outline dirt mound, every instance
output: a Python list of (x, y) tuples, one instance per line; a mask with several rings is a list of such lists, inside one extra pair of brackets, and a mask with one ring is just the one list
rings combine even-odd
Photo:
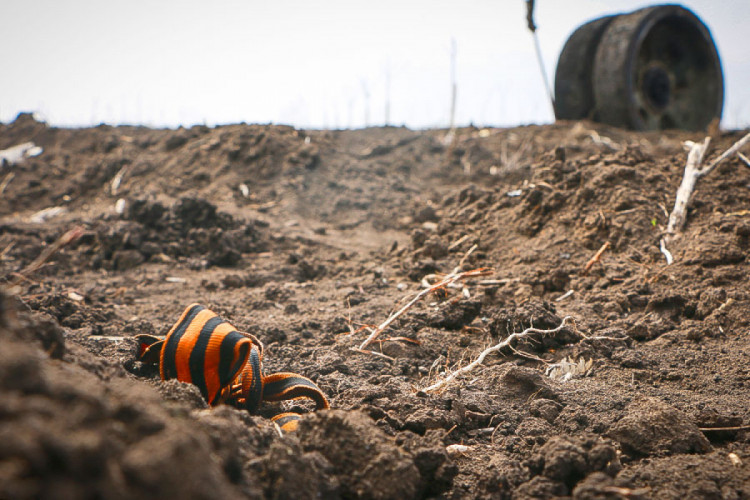
[[(750, 333), (749, 228), (750, 173), (739, 159), (731, 158), (697, 184), (684, 233), (669, 244), (676, 262), (668, 267), (658, 246), (686, 163), (681, 141), (703, 137), (677, 132), (638, 134), (579, 122), (501, 130), (466, 128), (444, 145), (445, 131), (416, 131), (391, 127), (351, 131), (302, 131), (288, 127), (249, 125), (171, 130), (102, 126), (90, 129), (54, 129), (25, 115), (0, 127), (0, 149), (33, 140), (44, 153), (0, 170), (0, 278), (7, 294), (0, 309), (0, 435), (0, 497), (84, 497), (234, 496), (256, 498), (500, 498), (745, 497), (750, 471), (747, 344)], [(164, 335), (188, 303), (199, 302), (264, 342), (266, 371), (299, 373), (316, 382), (335, 408), (303, 416), (298, 433), (280, 436), (268, 417), (283, 411), (310, 412), (308, 402), (266, 403), (255, 416), (228, 406), (209, 408), (194, 385), (159, 380), (158, 369), (136, 362), (134, 334)], [(493, 267), (495, 273), (435, 290), (387, 327), (365, 354), (351, 350), (409, 298), (451, 272)], [(554, 332), (532, 334), (486, 357), (483, 364), (438, 392), (421, 390), (475, 359), (482, 350), (530, 327)], [(733, 143), (741, 134), (728, 133), (714, 139), (710, 158)], [(58, 241), (73, 228), (77, 237), (62, 246)], [(600, 260), (587, 268), (587, 262), (606, 244)]]

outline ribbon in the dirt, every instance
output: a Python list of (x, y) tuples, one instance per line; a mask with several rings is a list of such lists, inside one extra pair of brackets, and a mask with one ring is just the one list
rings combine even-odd
[[(282, 372), (263, 375), (262, 363), (264, 349), (262, 342), (254, 335), (236, 330), (230, 323), (202, 305), (194, 304), (188, 306), (164, 338), (150, 335), (136, 335), (139, 345), (138, 358), (141, 362), (158, 364), (162, 380), (176, 379), (197, 386), (205, 400), (212, 406), (222, 403), (228, 403), (255, 413), (263, 401), (273, 402), (304, 398), (310, 399), (316, 403), (316, 410), (329, 408), (329, 403), (322, 391), (312, 380), (295, 373)], [(297, 413), (285, 412), (271, 418), (284, 431), (296, 431), (300, 417)]]

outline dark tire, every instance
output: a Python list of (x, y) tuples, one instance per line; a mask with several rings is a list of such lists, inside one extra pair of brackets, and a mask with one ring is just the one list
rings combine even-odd
[(608, 124), (639, 130), (655, 130), (676, 128), (696, 131), (705, 129), (713, 119), (721, 117), (724, 96), (722, 69), (717, 51), (708, 29), (694, 13), (678, 5), (660, 5), (617, 16), (608, 25), (600, 39), (594, 60), (593, 71), (593, 91), (598, 120)]
[(592, 82), (593, 62), (599, 42), (606, 28), (615, 16), (609, 16), (596, 19), (581, 26), (568, 38), (559, 57), (555, 75), (555, 115), (558, 120), (596, 119), (593, 115), (595, 105)]

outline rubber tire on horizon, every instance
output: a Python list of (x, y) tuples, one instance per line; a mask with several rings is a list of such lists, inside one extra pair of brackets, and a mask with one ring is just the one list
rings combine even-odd
[(575, 30), (566, 42), (560, 55), (555, 74), (555, 115), (558, 120), (597, 119), (594, 115), (595, 105), (592, 80), (593, 62), (599, 42), (606, 28), (615, 16), (606, 16), (586, 23)]
[(708, 29), (692, 11), (678, 5), (659, 5), (638, 10), (632, 13), (617, 16), (608, 24), (599, 42), (593, 62), (592, 84), (597, 117), (602, 123), (639, 130), (657, 130), (677, 128), (696, 131), (705, 129), (714, 119), (721, 117), (724, 97), (722, 68), (716, 48)]

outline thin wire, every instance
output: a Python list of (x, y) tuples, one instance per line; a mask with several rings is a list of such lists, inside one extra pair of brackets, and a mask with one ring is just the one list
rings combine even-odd
[(537, 35), (536, 31), (532, 31), (532, 35), (534, 40), (536, 52), (537, 59), (540, 69), (545, 87), (549, 96), (550, 102), (552, 106), (553, 113), (556, 117), (555, 106), (555, 102), (554, 97), (549, 81), (545, 68), (538, 36)]

